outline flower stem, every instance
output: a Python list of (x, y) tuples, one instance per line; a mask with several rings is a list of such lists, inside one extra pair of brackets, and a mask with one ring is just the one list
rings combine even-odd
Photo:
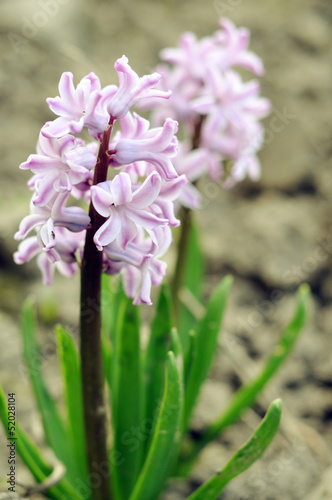
[(180, 226), (181, 230), (177, 251), (177, 258), (171, 287), (172, 291), (173, 303), (173, 311), (176, 324), (178, 324), (179, 317), (180, 301), (179, 293), (182, 286), (187, 252), (190, 233), (191, 227), (191, 217), (192, 213), (191, 209), (182, 206), (179, 217), (181, 224)]
[[(84, 250), (81, 267), (81, 293), (80, 316), (80, 341), (83, 407), (84, 414), (85, 432), (89, 477), (89, 482), (98, 475), (98, 479), (91, 484), (93, 500), (111, 500), (110, 483), (110, 477), (107, 446), (106, 415), (106, 408), (104, 398), (102, 360), (100, 300), (101, 293), (102, 252), (98, 251), (93, 241), (94, 234), (106, 220), (98, 214), (90, 202), (89, 214), (91, 219), (91, 223), (87, 230)], [(110, 134), (114, 123), (110, 122), (109, 128), (105, 131), (100, 146), (97, 163), (95, 169), (93, 185), (107, 180), (108, 158), (107, 152)]]
[[(180, 300), (179, 293), (181, 289), (183, 281), (185, 263), (187, 255), (190, 234), (192, 222), (192, 209), (185, 207), (181, 207), (181, 209), (179, 217), (181, 222), (180, 227), (181, 231), (178, 245), (177, 258), (172, 283), (173, 311), (176, 324), (178, 324), (179, 316)], [(200, 116), (195, 125), (192, 141), (192, 150), (197, 149), (200, 144), (200, 140), (201, 130), (205, 116)]]

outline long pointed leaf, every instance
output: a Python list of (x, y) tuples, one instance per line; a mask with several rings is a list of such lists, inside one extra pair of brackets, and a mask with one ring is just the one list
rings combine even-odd
[(106, 378), (110, 383), (111, 401), (111, 408), (113, 427), (116, 427), (117, 423), (116, 419), (117, 417), (117, 402), (119, 397), (118, 390), (119, 385), (118, 381), (119, 371), (119, 355), (121, 348), (122, 329), (125, 322), (125, 316), (128, 298), (127, 298), (120, 283), (116, 294), (114, 306), (114, 322), (112, 327), (111, 338), (110, 356), (107, 360), (107, 353), (104, 353), (104, 358), (105, 362), (111, 361), (111, 364), (104, 367)]
[[(15, 442), (17, 451), (21, 458), (35, 478), (38, 483), (45, 481), (51, 474), (53, 470), (52, 466), (45, 460), (38, 448), (31, 440), (16, 421), (16, 438)], [(57, 500), (82, 500), (86, 498), (86, 495), (81, 496), (78, 489), (82, 487), (81, 483), (77, 480), (72, 486), (66, 478), (62, 478), (57, 485), (52, 487), (47, 490), (48, 497)], [(1, 387), (0, 388), (0, 416), (6, 435), (8, 431), (7, 428), (8, 424), (7, 419), (7, 407), (5, 395)], [(12, 436), (8, 436), (11, 440)]]
[(306, 321), (308, 309), (308, 304), (310, 293), (310, 288), (306, 285), (301, 285), (298, 290), (297, 307), (294, 317), (289, 324), (284, 330), (278, 343), (266, 363), (261, 372), (252, 382), (241, 387), (236, 393), (225, 412), (213, 423), (209, 426), (197, 441), (187, 448), (181, 459), (181, 473), (187, 473), (200, 451), (228, 426), (235, 422), (241, 415), (244, 410), (253, 404), (262, 390), (284, 362), (290, 353)]
[(75, 457), (75, 463), (79, 473), (83, 479), (87, 477), (88, 473), (87, 471), (86, 452), (85, 438), (83, 416), (82, 391), (79, 355), (75, 344), (69, 332), (61, 325), (56, 326), (57, 349), (62, 373), (64, 392), (64, 397), (66, 405), (68, 421), (68, 426), (70, 430), (70, 436)]
[(197, 355), (198, 355), (197, 351), (196, 340), (196, 333), (194, 330), (190, 330), (189, 333), (189, 344), (188, 348), (187, 353), (184, 359), (184, 378), (185, 388), (186, 388), (189, 382), (194, 364)]
[[(183, 274), (183, 281), (181, 285), (181, 289), (187, 290), (200, 302), (202, 298), (202, 289), (204, 277), (204, 258), (199, 243), (199, 234), (197, 228), (191, 219), (190, 228), (189, 239)], [(189, 339), (188, 337), (189, 331), (196, 328), (197, 319), (189, 309), (183, 304), (181, 304), (179, 309), (178, 318), (178, 328), (183, 348), (183, 352), (186, 353), (188, 348)]]
[(23, 346), (23, 350), (29, 376), (41, 416), (44, 430), (47, 441), (57, 457), (66, 466), (68, 475), (75, 479), (76, 475), (75, 470), (75, 458), (70, 447), (70, 438), (58, 412), (58, 410), (44, 382), (39, 364), (35, 362), (39, 360), (39, 350), (36, 339), (36, 326), (34, 308), (32, 302), (28, 301), (23, 305), (22, 318)]
[[(171, 331), (172, 329), (170, 295), (168, 290), (164, 284), (161, 288), (156, 308), (156, 312), (151, 325), (151, 329), (145, 356), (144, 367), (145, 399), (146, 403), (145, 418), (149, 421), (153, 421), (157, 410), (160, 404), (163, 394), (165, 378), (165, 369), (167, 361), (168, 353), (171, 347)], [(150, 438), (147, 442), (146, 450), (149, 448)]]
[(227, 426), (228, 426), (238, 419), (242, 411), (253, 404), (258, 395), (284, 362), (291, 351), (306, 321), (308, 308), (308, 300), (310, 292), (308, 285), (302, 285), (298, 291), (297, 309), (293, 318), (289, 324), (284, 330), (279, 341), (274, 350), (268, 359), (261, 373), (250, 383), (244, 386), (238, 390), (226, 412), (213, 424), (207, 430), (205, 437), (209, 442), (212, 439)]
[(119, 325), (115, 354), (113, 361), (116, 365), (115, 369), (117, 389), (117, 399), (114, 403), (113, 413), (115, 425), (114, 430), (114, 448), (122, 458), (121, 463), (114, 466), (113, 475), (114, 490), (116, 499), (128, 499), (138, 476), (141, 463), (144, 442), (141, 436), (142, 414), (141, 399), (140, 342), (140, 328), (139, 309), (131, 303), (129, 299), (125, 297), (123, 305), (124, 311), (122, 325)]
[(116, 283), (112, 282), (112, 277), (104, 273), (102, 275), (101, 304), (102, 332), (101, 340), (102, 344), (103, 373), (110, 390), (112, 385), (112, 379), (111, 372), (113, 347), (112, 342), (114, 338), (114, 334), (117, 316), (115, 306), (117, 295), (115, 289)]
[(174, 452), (177, 448), (180, 435), (180, 427), (182, 400), (183, 396), (182, 374), (178, 366), (175, 358), (173, 352), (169, 352), (168, 357), (165, 388), (162, 402), (158, 416), (152, 441), (149, 451), (142, 470), (130, 499), (131, 500), (155, 500), (163, 487), (169, 471), (174, 459)]
[(259, 426), (244, 446), (239, 450), (235, 454), (225, 467), (216, 474), (189, 496), (187, 500), (217, 500), (221, 492), (227, 484), (230, 481), (246, 470), (261, 457), (272, 441), (277, 432), (280, 423), (281, 413), (281, 400), (275, 400), (270, 406), (264, 418)]
[(117, 313), (119, 305), (123, 298), (124, 294), (121, 280), (119, 276), (111, 276), (104, 273), (102, 275), (101, 304), (102, 330), (102, 335), (113, 341), (117, 324)]
[(229, 290), (233, 280), (231, 276), (226, 276), (214, 292), (211, 297), (204, 316), (197, 325), (195, 345), (197, 355), (193, 360), (187, 384), (185, 396), (184, 421), (187, 425), (203, 382), (207, 376), (217, 348), (218, 336), (220, 330), (227, 298)]

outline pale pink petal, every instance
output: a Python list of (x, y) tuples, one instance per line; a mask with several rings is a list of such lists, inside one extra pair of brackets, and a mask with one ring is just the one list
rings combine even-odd
[(110, 186), (111, 194), (112, 192), (113, 202), (115, 206), (123, 205), (131, 202), (133, 197), (132, 193), (131, 184), (131, 180), (129, 174), (125, 172), (121, 172), (111, 181)]
[(41, 249), (36, 236), (31, 236), (26, 239), (19, 244), (18, 250), (14, 253), (13, 257), (16, 264), (22, 264), (29, 261), (39, 253)]
[(94, 242), (98, 250), (102, 250), (104, 246), (106, 246), (117, 238), (121, 229), (121, 223), (120, 219), (116, 213), (112, 212), (109, 218), (99, 229), (95, 234), (94, 238)]
[(141, 281), (141, 285), (139, 290), (134, 300), (134, 305), (138, 305), (138, 304), (142, 303), (150, 305), (152, 304), (150, 296), (151, 290), (151, 275), (149, 270), (149, 266), (151, 258), (151, 256), (147, 256), (143, 259), (143, 263), (141, 269), (142, 276)]
[(134, 240), (138, 233), (136, 224), (122, 214), (120, 212), (119, 216), (121, 227), (121, 229), (119, 233), (117, 238), (117, 242), (119, 246), (122, 250), (125, 250), (127, 245), (130, 241)]
[(137, 210), (131, 207), (126, 207), (126, 213), (127, 217), (137, 224), (141, 226), (145, 229), (148, 230), (160, 225), (166, 225), (169, 221), (166, 219), (157, 217), (157, 216), (145, 210)]
[(54, 268), (51, 261), (50, 260), (47, 255), (47, 253), (42, 253), (38, 256), (37, 260), (37, 264), (42, 273), (43, 280), (43, 284), (46, 285), (51, 285), (53, 280)]
[(38, 236), (40, 239), (45, 249), (45, 250), (49, 250), (53, 248), (56, 244), (56, 240), (54, 230), (54, 222), (50, 217), (40, 229)]
[(65, 207), (62, 211), (60, 216), (55, 220), (56, 225), (62, 226), (68, 229), (73, 232), (79, 232), (85, 229), (89, 226), (90, 222), (90, 218), (88, 214), (87, 214), (85, 210), (79, 207)]
[(70, 72), (65, 72), (61, 75), (59, 83), (59, 93), (61, 98), (66, 106), (71, 107), (75, 107), (76, 105), (75, 92), (76, 94), (75, 89), (73, 81), (73, 74)]
[(201, 207), (202, 201), (201, 196), (199, 192), (195, 186), (189, 183), (190, 184), (185, 185), (183, 188), (179, 197), (179, 200), (183, 206), (185, 206), (191, 209), (198, 209)]
[(64, 155), (64, 159), (69, 166), (73, 168), (76, 166), (80, 166), (90, 170), (95, 167), (97, 160), (96, 156), (85, 147), (78, 147), (68, 152)]
[(141, 280), (141, 273), (138, 268), (132, 265), (126, 265), (123, 269), (121, 274), (123, 278), (122, 282), (124, 287), (125, 294), (130, 298), (134, 299), (137, 290), (140, 284)]
[(137, 209), (143, 209), (147, 207), (153, 203), (157, 197), (160, 191), (161, 185), (161, 179), (160, 175), (156, 172), (152, 172), (139, 187), (135, 191), (133, 194), (131, 206)]
[(104, 217), (108, 217), (110, 214), (110, 206), (114, 204), (114, 200), (112, 195), (110, 191), (110, 181), (107, 181), (91, 187), (91, 196), (92, 202), (94, 206), (98, 213)]
[(32, 214), (27, 216), (22, 220), (20, 224), (19, 231), (15, 233), (14, 237), (16, 240), (20, 240), (24, 238), (31, 232), (31, 230), (37, 227), (42, 223), (45, 221), (45, 216), (40, 214)]

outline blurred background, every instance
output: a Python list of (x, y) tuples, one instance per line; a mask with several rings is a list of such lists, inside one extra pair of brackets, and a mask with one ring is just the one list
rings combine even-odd
[[(285, 409), (280, 433), (262, 460), (227, 488), (221, 498), (225, 500), (280, 499), (323, 500), (323, 487), (331, 492), (332, 398), (332, 146), (332, 4), (326, 0), (264, 0), (207, 0), (82, 1), (74, 0), (0, 0), (0, 100), (1, 106), (0, 139), (1, 157), (0, 210), (0, 380), (6, 391), (16, 392), (19, 419), (39, 444), (43, 442), (41, 427), (24, 374), (19, 327), (19, 312), (23, 301), (30, 293), (36, 297), (43, 325), (43, 345), (41, 363), (56, 398), (61, 391), (56, 363), (52, 326), (58, 319), (75, 330), (78, 314), (78, 279), (55, 278), (54, 287), (44, 288), (34, 263), (18, 267), (11, 258), (18, 244), (12, 239), (20, 221), (28, 212), (30, 193), (26, 186), (30, 174), (17, 168), (34, 151), (41, 125), (54, 117), (45, 103), (46, 97), (58, 95), (57, 85), (62, 71), (72, 71), (76, 82), (93, 70), (100, 78), (103, 86), (118, 82), (113, 66), (116, 59), (125, 54), (134, 70), (140, 75), (151, 72), (158, 61), (158, 51), (167, 46), (175, 46), (182, 31), (194, 31), (199, 38), (216, 31), (218, 17), (228, 17), (238, 26), (248, 26), (252, 35), (250, 48), (264, 60), (266, 74), (261, 78), (262, 95), (272, 100), (273, 110), (265, 120), (266, 140), (261, 154), (262, 176), (258, 183), (244, 182), (227, 193), (217, 184), (208, 181), (202, 185), (204, 208), (196, 215), (201, 231), (201, 241), (207, 260), (207, 294), (225, 273), (233, 273), (235, 280), (215, 365), (203, 392), (193, 425), (197, 430), (219, 413), (239, 385), (256, 374), (278, 337), (281, 328), (290, 318), (295, 305), (294, 292), (300, 283), (308, 281), (314, 294), (310, 321), (291, 357), (251, 411), (233, 428), (225, 432), (218, 442), (206, 449), (189, 482), (172, 485), (164, 500), (181, 500), (224, 463), (249, 435), (274, 397), (282, 397)], [(20, 482), (32, 482), (23, 465), (20, 469)], [(0, 478), (6, 466), (5, 457), (0, 457)]]

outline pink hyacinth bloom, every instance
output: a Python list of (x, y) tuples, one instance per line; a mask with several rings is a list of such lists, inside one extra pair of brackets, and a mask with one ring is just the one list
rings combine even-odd
[(46, 205), (42, 207), (37, 206), (33, 204), (34, 199), (32, 197), (31, 208), (31, 214), (27, 216), (22, 220), (18, 231), (14, 236), (16, 240), (21, 240), (30, 234), (30, 232), (34, 229), (38, 232), (38, 236), (41, 246), (47, 250), (54, 248), (57, 243), (54, 230), (55, 226), (59, 226), (64, 227), (73, 232), (79, 232), (87, 228), (90, 222), (90, 218), (86, 212), (81, 207), (64, 207), (68, 196), (66, 193), (57, 196)]
[(153, 97), (162, 98), (169, 98), (172, 92), (153, 89), (160, 79), (160, 75), (156, 73), (139, 77), (135, 71), (129, 66), (127, 56), (123, 56), (116, 61), (114, 66), (118, 75), (119, 81), (119, 88), (115, 91), (114, 86), (106, 87), (103, 91), (103, 104), (107, 109), (108, 112), (113, 119), (121, 119), (125, 117), (131, 107), (138, 101)]
[(182, 69), (182, 75), (186, 74), (187, 78), (191, 78), (200, 81), (204, 81), (205, 70), (210, 67), (215, 67), (222, 71), (226, 70), (233, 66), (240, 66), (247, 69), (255, 74), (259, 76), (263, 74), (263, 65), (259, 57), (247, 50), (250, 40), (250, 33), (248, 29), (244, 28), (237, 29), (231, 21), (227, 19), (221, 19), (219, 22), (220, 29), (215, 33), (213, 37), (204, 37), (198, 41), (194, 34), (190, 32), (185, 33), (181, 36), (178, 48), (167, 48), (161, 51), (161, 59)]
[[(170, 226), (175, 227), (180, 226), (180, 221), (175, 217), (174, 210), (174, 202), (179, 198), (184, 187), (188, 181), (185, 175), (182, 175), (173, 180), (162, 183), (159, 195), (152, 207), (153, 212), (158, 216), (167, 219)], [(159, 249), (162, 245), (158, 239), (158, 245)]]
[[(217, 164), (221, 164), (226, 159), (232, 159), (234, 179), (241, 179), (245, 171), (252, 179), (257, 177), (259, 170), (259, 162), (255, 156), (261, 145), (262, 127), (258, 121), (270, 112), (271, 106), (269, 101), (259, 96), (260, 89), (258, 81), (244, 83), (241, 78), (232, 68), (238, 65), (258, 75), (263, 74), (263, 65), (259, 57), (249, 51), (250, 33), (246, 28), (237, 28), (228, 19), (221, 19), (219, 23), (220, 29), (211, 37), (206, 37), (198, 40), (193, 33), (185, 33), (181, 36), (178, 47), (164, 49), (161, 53), (161, 58), (169, 64), (156, 67), (162, 76), (160, 88), (171, 88), (172, 97), (157, 107), (154, 98), (145, 102), (143, 108), (153, 107), (152, 122), (158, 126), (166, 115), (178, 120), (183, 126), (186, 136), (192, 138), (198, 132), (197, 124), (203, 123), (198, 137), (194, 143), (207, 153), (201, 163), (195, 163), (194, 158), (201, 153), (194, 153), (186, 162), (186, 156), (191, 156), (189, 152), (185, 155), (179, 154), (174, 160), (174, 165), (178, 173), (185, 173), (190, 180), (197, 180), (199, 168), (202, 174), (207, 171), (214, 178), (220, 178), (222, 167), (216, 168)], [(186, 184), (181, 193), (181, 203), (192, 208), (197, 207), (199, 203), (199, 194), (193, 184)], [(186, 173), (181, 169), (184, 161), (187, 165)], [(230, 184), (231, 178), (226, 183)]]
[(186, 32), (181, 35), (179, 42), (179, 47), (173, 48), (165, 48), (159, 53), (162, 60), (176, 66), (180, 69), (178, 73), (182, 75), (182, 80), (185, 78), (195, 80), (202, 81), (206, 67), (209, 63), (211, 56), (215, 50), (215, 41), (210, 37), (206, 37), (198, 41), (195, 34), (191, 32)]
[(250, 33), (248, 29), (244, 28), (236, 28), (230, 20), (224, 18), (219, 21), (220, 30), (215, 33), (215, 40), (218, 46), (218, 53), (215, 57), (217, 66), (221, 71), (229, 68), (232, 66), (240, 66), (252, 72), (258, 76), (262, 75), (264, 71), (263, 64), (260, 58), (252, 52), (247, 50), (250, 42)]
[(100, 81), (94, 73), (87, 74), (80, 82), (75, 89), (73, 82), (73, 76), (71, 72), (66, 72), (61, 75), (59, 86), (59, 94), (61, 95), (54, 98), (48, 98), (47, 102), (50, 108), (59, 118), (55, 119), (46, 129), (42, 129), (42, 133), (46, 136), (51, 137), (60, 137), (68, 133), (80, 133), (85, 125), (88, 128), (89, 134), (95, 139), (99, 140), (102, 134), (107, 128), (109, 120), (109, 116), (106, 110), (102, 107), (101, 102), (102, 97)]
[(98, 249), (101, 250), (115, 240), (123, 251), (129, 243), (136, 238), (138, 233), (138, 227), (143, 227), (150, 235), (153, 240), (157, 243), (153, 231), (156, 227), (166, 225), (168, 220), (156, 216), (150, 211), (150, 207), (155, 201), (160, 191), (161, 185), (161, 179), (158, 173), (154, 172), (148, 176), (146, 180), (140, 185), (133, 185), (129, 175), (125, 172), (121, 172), (111, 181), (107, 181), (91, 187), (91, 195), (93, 204), (98, 213), (107, 219), (105, 223), (99, 228), (94, 237), (94, 241)]
[(236, 160), (233, 165), (230, 173), (223, 181), (223, 186), (225, 189), (229, 189), (233, 187), (238, 182), (242, 181), (247, 175), (251, 180), (256, 181), (260, 178), (261, 173), (260, 166), (260, 162), (258, 158), (255, 154), (251, 153), (245, 154), (240, 155)]
[(214, 165), (211, 161), (211, 152), (207, 149), (199, 148), (192, 150), (190, 149), (189, 144), (182, 142), (179, 146), (179, 150), (178, 155), (174, 158), (173, 162), (176, 169), (179, 174), (184, 174), (189, 182), (182, 187), (177, 200), (180, 204), (192, 209), (198, 209), (201, 205), (201, 196), (198, 190), (193, 183), (206, 174), (215, 179), (219, 177), (218, 173), (213, 169)]
[[(20, 169), (30, 169), (35, 175), (29, 182), (29, 187), (36, 189), (37, 192), (34, 198), (34, 204), (42, 206), (48, 203), (55, 193), (61, 193), (65, 192), (70, 193), (75, 185), (85, 181), (90, 170), (94, 168), (97, 160), (96, 156), (91, 152), (90, 148), (84, 147), (84, 141), (75, 137), (70, 135), (66, 135), (60, 138), (55, 138), (45, 137), (41, 132), (39, 138), (37, 148), (38, 154), (33, 154), (29, 156), (28, 160), (20, 165)], [(47, 130), (50, 121), (44, 126)]]
[(22, 264), (29, 261), (33, 258), (37, 256), (37, 263), (42, 273), (44, 285), (51, 285), (55, 267), (62, 275), (69, 277), (73, 275), (77, 270), (78, 266), (76, 262), (76, 255), (77, 250), (81, 251), (83, 246), (85, 231), (81, 233), (73, 233), (64, 228), (57, 227), (53, 229), (56, 234), (56, 246), (47, 250), (41, 246), (38, 235), (29, 237), (20, 243), (18, 249), (14, 254), (14, 261), (18, 264)]
[[(119, 135), (121, 139), (141, 139), (145, 137), (149, 133), (150, 127), (150, 122), (146, 119), (134, 112), (135, 113), (128, 112), (124, 118), (119, 120), (121, 131)], [(116, 144), (117, 140), (115, 135), (114, 140)]]
[(164, 240), (162, 244), (162, 248), (158, 248), (149, 237), (144, 237), (142, 230), (139, 231), (137, 237), (127, 245), (125, 251), (120, 250), (118, 246), (113, 242), (103, 249), (108, 259), (112, 262), (121, 262), (121, 273), (123, 277), (123, 283), (126, 295), (134, 299), (135, 306), (141, 303), (150, 305), (152, 303), (150, 297), (151, 285), (157, 286), (161, 283), (166, 271), (166, 263), (159, 259), (169, 247), (172, 240), (171, 232), (169, 227), (159, 228), (164, 233)]
[(145, 161), (153, 164), (161, 176), (167, 180), (175, 179), (177, 175), (170, 158), (176, 156), (178, 143), (177, 138), (173, 135), (177, 132), (178, 126), (177, 122), (171, 119), (166, 119), (163, 127), (148, 130), (140, 139), (120, 139), (114, 146), (114, 150), (110, 151), (110, 165), (114, 167), (125, 165), (139, 161)]
[[(159, 87), (163, 89), (168, 88), (172, 88), (172, 93), (171, 98), (160, 103), (157, 99), (152, 98), (138, 104), (140, 109), (153, 109), (151, 121), (153, 125), (159, 125), (165, 121), (165, 119), (169, 117), (176, 120), (185, 126), (191, 125), (196, 115), (195, 111), (191, 109), (191, 101), (201, 95), (202, 89), (201, 75), (199, 81), (193, 78), (180, 66), (170, 67), (165, 64), (159, 64), (156, 69), (161, 75)], [(205, 72), (201, 69), (201, 74)]]
[(223, 121), (225, 127), (230, 124), (238, 128), (245, 128), (247, 124), (267, 116), (271, 110), (271, 104), (269, 100), (259, 96), (260, 90), (259, 81), (253, 80), (244, 83), (239, 75), (235, 72), (230, 70), (222, 74), (214, 70), (208, 72), (208, 85), (203, 96), (195, 100), (192, 104), (193, 109), (203, 115), (209, 115), (216, 114), (220, 123)]
[[(22, 241), (19, 245), (18, 250), (14, 254), (14, 260), (16, 264), (22, 264), (29, 261), (45, 249), (40, 245), (39, 237), (35, 236), (30, 236)], [(54, 263), (61, 258), (59, 256), (54, 248), (49, 248), (46, 252), (48, 256), (49, 262)]]

